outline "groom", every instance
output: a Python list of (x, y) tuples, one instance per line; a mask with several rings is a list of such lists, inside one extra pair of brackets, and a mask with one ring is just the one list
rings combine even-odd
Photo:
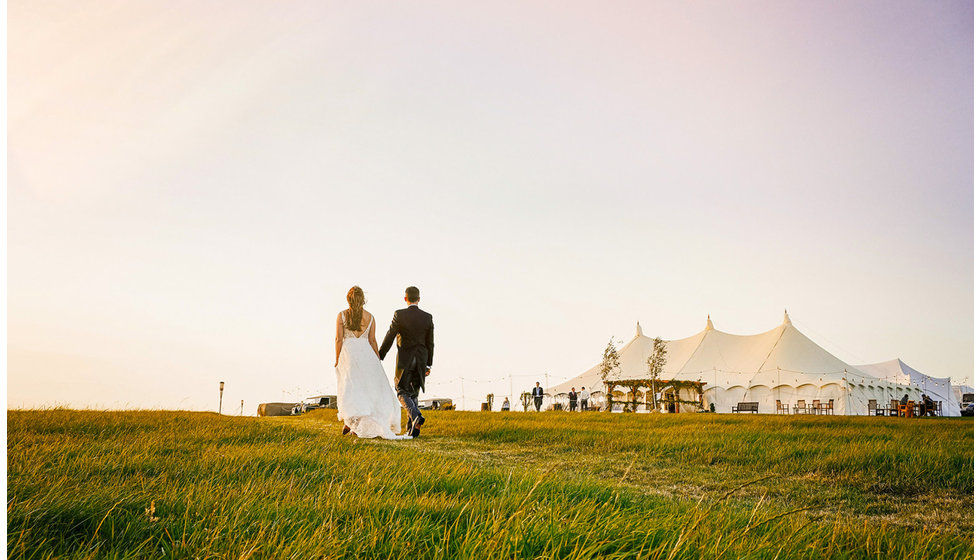
[(429, 375), (432, 363), (434, 347), (432, 315), (419, 309), (418, 304), (420, 299), (419, 288), (412, 286), (405, 290), (405, 300), (408, 304), (407, 308), (395, 311), (391, 325), (379, 350), (380, 357), (383, 361), (397, 335), (398, 350), (394, 381), (398, 398), (410, 416), (408, 430), (413, 438), (418, 437), (425, 420), (420, 413), (417, 402), (420, 389), (424, 391), (425, 377)]

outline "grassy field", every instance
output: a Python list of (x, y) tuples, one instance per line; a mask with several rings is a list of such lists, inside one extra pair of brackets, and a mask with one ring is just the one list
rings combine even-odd
[(100, 412), (53, 410), (8, 412), (8, 558), (664, 558), (879, 558), (886, 559), (973, 558), (973, 419), (926, 419), (696, 415), (432, 412), (420, 440), (393, 442), (342, 437), (334, 415), (323, 410), (294, 418), (246, 418), (182, 412)]

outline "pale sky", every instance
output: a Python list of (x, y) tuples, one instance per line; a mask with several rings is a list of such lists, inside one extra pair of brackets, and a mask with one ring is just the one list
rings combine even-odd
[(8, 407), (217, 408), (217, 382), (226, 381), (224, 412), (254, 414), (256, 404), (335, 392), (333, 323), (351, 285), (362, 286), (382, 335), (408, 284), (421, 288), (422, 306), (436, 317), (436, 353), (428, 396), (460, 398), (472, 409), (491, 391), (501, 397), (545, 381), (555, 384), (595, 365), (610, 337), (627, 342), (640, 321), (647, 335), (675, 339), (699, 332), (709, 312), (719, 331), (751, 335), (780, 325), (784, 307), (802, 332), (851, 365), (900, 358), (925, 374), (973, 383), (973, 7), (971, 2), (484, 2), (115, 2), (8, 2)]

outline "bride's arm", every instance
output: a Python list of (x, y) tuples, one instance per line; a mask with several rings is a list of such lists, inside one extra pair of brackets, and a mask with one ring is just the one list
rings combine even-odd
[(342, 313), (338, 313), (337, 317), (336, 326), (336, 335), (335, 340), (336, 358), (334, 367), (337, 367), (339, 363), (339, 356), (342, 348), (343, 342), (343, 324)]
[(375, 321), (371, 321), (371, 325), (369, 331), (369, 343), (379, 360), (381, 359), (376, 339), (375, 332)]

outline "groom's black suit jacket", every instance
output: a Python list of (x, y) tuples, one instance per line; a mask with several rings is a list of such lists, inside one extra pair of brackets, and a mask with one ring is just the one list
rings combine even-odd
[(379, 350), (380, 357), (383, 360), (397, 336), (397, 361), (394, 382), (397, 390), (404, 390), (410, 393), (416, 393), (420, 387), (424, 391), (425, 371), (432, 366), (434, 347), (434, 329), (432, 315), (419, 309), (417, 305), (410, 305), (407, 309), (396, 310), (389, 329)]

